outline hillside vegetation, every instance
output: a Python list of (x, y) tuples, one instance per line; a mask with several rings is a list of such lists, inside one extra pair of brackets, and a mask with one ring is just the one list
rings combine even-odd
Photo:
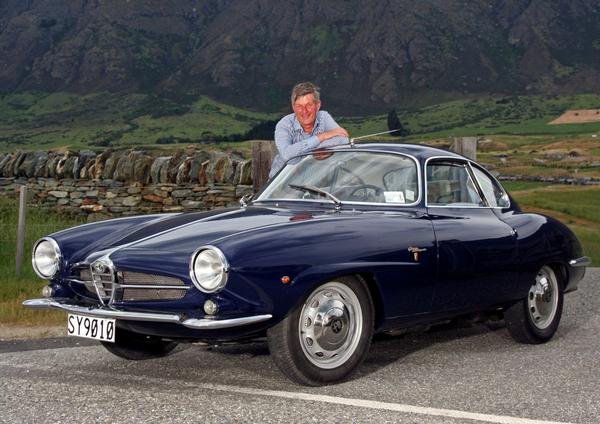
[[(121, 95), (103, 92), (84, 95), (69, 93), (25, 92), (0, 96), (0, 150), (69, 148), (101, 150), (108, 147), (144, 146), (154, 148), (179, 143), (213, 142), (221, 138), (241, 139), (248, 130), (263, 122), (276, 119), (289, 111), (278, 114), (256, 113), (224, 104), (204, 96), (196, 97), (191, 96), (185, 101), (145, 94), (133, 94)], [(569, 109), (592, 108), (600, 107), (600, 95), (574, 95), (570, 96), (535, 96), (489, 97), (448, 102), (417, 109), (397, 109), (400, 120), (411, 135), (401, 140), (431, 140), (444, 137), (493, 134), (520, 135), (550, 135), (591, 134), (600, 131), (600, 123), (564, 125), (547, 125), (550, 121)], [(387, 115), (344, 117), (329, 109), (341, 125), (347, 128), (353, 137), (387, 130)], [(395, 137), (381, 137), (385, 140), (400, 140)], [(328, 109), (325, 98), (323, 109)]]
[[(397, 109), (398, 115), (404, 127), (409, 130), (413, 138), (431, 138), (453, 136), (459, 136), (511, 134), (525, 135), (536, 134), (568, 134), (600, 132), (600, 123), (552, 125), (547, 124), (568, 109), (600, 108), (600, 95), (589, 94), (587, 95), (557, 96), (534, 96), (482, 97), (469, 100), (457, 100), (417, 109)], [(387, 128), (387, 114), (368, 118), (361, 117), (340, 119), (341, 123), (354, 133), (371, 133)]]

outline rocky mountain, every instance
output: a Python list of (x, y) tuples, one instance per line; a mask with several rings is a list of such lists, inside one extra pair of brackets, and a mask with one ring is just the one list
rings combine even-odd
[(290, 87), (300, 80), (314, 80), (323, 86), (326, 107), (335, 107), (337, 113), (362, 113), (388, 110), (391, 106), (423, 104), (479, 94), (556, 93), (600, 92), (600, 1), (592, 0), (291, 0), (284, 2), (273, 0), (1, 0), (0, 5), (0, 92), (30, 90), (87, 92), (104, 91), (150, 92), (171, 95), (182, 100), (188, 95), (206, 94), (225, 102), (252, 109), (276, 111), (286, 109)]

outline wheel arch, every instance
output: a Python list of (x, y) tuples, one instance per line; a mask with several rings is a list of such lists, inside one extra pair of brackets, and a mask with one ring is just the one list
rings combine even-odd
[(564, 292), (566, 288), (568, 281), (568, 273), (567, 268), (565, 264), (559, 261), (551, 261), (546, 264), (548, 265), (554, 272), (558, 280), (559, 286), (560, 284), (560, 289)]
[(374, 332), (382, 325), (385, 319), (385, 315), (384, 304), (380, 288), (374, 273), (369, 272), (362, 270), (339, 269), (338, 272), (330, 273), (312, 281), (310, 284), (305, 284), (306, 280), (298, 283), (302, 285), (302, 295), (299, 295), (295, 301), (291, 306), (282, 319), (289, 315), (315, 288), (330, 281), (334, 281), (339, 278), (346, 277), (352, 277), (357, 279), (363, 283), (370, 294), (374, 311)]
[(365, 272), (354, 274), (354, 275), (365, 284), (370, 293), (373, 304), (374, 312), (374, 330), (376, 331), (383, 324), (385, 315), (384, 314), (384, 310), (383, 301), (380, 288), (375, 278), (374, 274)]

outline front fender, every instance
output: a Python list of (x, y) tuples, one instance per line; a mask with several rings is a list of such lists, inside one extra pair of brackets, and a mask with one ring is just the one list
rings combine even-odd
[(173, 215), (166, 214), (160, 215), (157, 214), (153, 215), (148, 215), (114, 219), (81, 225), (57, 232), (50, 235), (60, 246), (62, 256), (67, 263), (72, 263), (80, 261), (90, 252), (103, 249), (112, 245), (118, 240), (123, 239), (124, 233), (128, 233), (144, 226), (149, 223), (162, 220)]

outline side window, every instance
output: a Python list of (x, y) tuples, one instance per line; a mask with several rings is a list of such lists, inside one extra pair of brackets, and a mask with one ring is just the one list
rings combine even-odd
[(491, 207), (508, 207), (510, 203), (508, 196), (504, 191), (498, 184), (479, 168), (473, 165), (473, 170), (476, 177), (481, 187), (488, 202)]
[(443, 162), (433, 162), (428, 164), (427, 169), (427, 201), (429, 205), (448, 206), (483, 206), (483, 202), (464, 163), (445, 161)]

